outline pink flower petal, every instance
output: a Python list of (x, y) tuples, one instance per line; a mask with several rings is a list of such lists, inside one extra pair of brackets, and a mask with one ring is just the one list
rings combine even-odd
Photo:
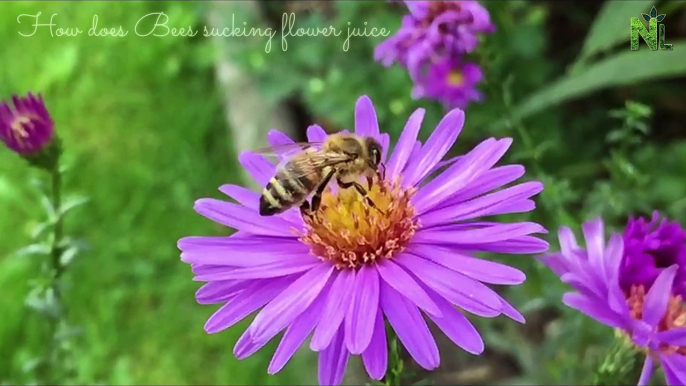
[(432, 370), (438, 367), (440, 363), (440, 359), (438, 349), (429, 329), (418, 308), (409, 300), (385, 282), (381, 282), (381, 307), (389, 322), (395, 331), (400, 341), (415, 361), (422, 367), (428, 370)]
[(345, 320), (345, 336), (347, 348), (352, 354), (357, 355), (363, 352), (370, 344), (374, 330), (374, 319), (377, 312), (379, 301), (379, 277), (376, 269), (368, 265), (364, 265), (358, 272), (356, 276), (354, 286), (350, 289), (354, 298), (353, 302), (347, 313)]

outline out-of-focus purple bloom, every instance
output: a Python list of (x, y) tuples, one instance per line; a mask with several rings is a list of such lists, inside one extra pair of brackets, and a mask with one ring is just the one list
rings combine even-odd
[[(561, 227), (559, 232), (560, 252), (545, 256), (541, 259), (566, 283), (577, 291), (566, 293), (563, 297), (563, 302), (602, 323), (619, 330), (636, 345), (647, 351), (646, 360), (638, 384), (645, 385), (649, 381), (654, 369), (655, 359), (661, 363), (669, 385), (686, 385), (686, 317), (686, 307), (676, 289), (683, 288), (683, 284), (674, 280), (681, 268), (674, 258), (668, 267), (661, 269), (650, 285), (646, 285), (642, 277), (634, 276), (639, 281), (632, 283), (622, 276), (624, 260), (634, 258), (625, 253), (624, 237), (617, 233), (613, 234), (606, 246), (603, 221), (599, 218), (583, 224), (583, 232), (587, 248), (580, 248), (570, 228)], [(633, 236), (637, 222), (631, 221), (629, 234)], [(623, 289), (622, 282), (629, 286), (628, 290)]]
[(52, 140), (54, 133), (54, 124), (46, 108), (40, 95), (34, 96), (31, 92), (25, 97), (20, 97), (14, 94), (12, 98), (13, 108), (8, 102), (0, 102), (0, 139), (12, 150), (20, 154), (27, 155), (31, 155), (39, 152), (47, 146)]
[(661, 271), (675, 263), (679, 268), (676, 275), (675, 284), (682, 287), (675, 288), (675, 293), (686, 298), (686, 232), (678, 222), (670, 222), (656, 211), (650, 221), (643, 218), (631, 218), (623, 235), (625, 248), (623, 261), (620, 270), (620, 283), (625, 291), (629, 290), (632, 285), (641, 284), (649, 288)]
[(445, 59), (430, 65), (425, 73), (420, 79), (416, 80), (412, 96), (417, 99), (422, 98), (426, 98), (438, 100), (448, 108), (465, 108), (471, 101), (481, 101), (482, 95), (476, 86), (482, 79), (482, 72), (479, 66), (473, 63), (464, 63), (456, 59)]
[(495, 27), (491, 22), (489, 12), (476, 1), (404, 1), (411, 13), (403, 17), (400, 29), (397, 33), (378, 45), (375, 50), (374, 59), (389, 67), (394, 61), (407, 68), (412, 78), (417, 79), (423, 71), (423, 66), (440, 58), (458, 58), (462, 55), (474, 51), (479, 41), (478, 35), (482, 33), (491, 33), (495, 31)]
[[(389, 135), (380, 132), (375, 110), (369, 97), (359, 97), (355, 110), (355, 134), (376, 139), (384, 148), (385, 180), (376, 180), (367, 194), (380, 210), (372, 209), (354, 189), (327, 189), (318, 213), (303, 218), (296, 207), (271, 218), (258, 215), (259, 194), (235, 185), (225, 185), (219, 189), (237, 202), (233, 203), (207, 198), (196, 201), (195, 211), (238, 232), (228, 237), (187, 237), (178, 241), (182, 260), (191, 265), (197, 281), (207, 282), (195, 295), (201, 304), (224, 303), (207, 322), (204, 329), (211, 334), (227, 329), (254, 312), (260, 310), (233, 350), (240, 360), (254, 353), (285, 329), (267, 372), (278, 373), (311, 333), (310, 347), (319, 353), (319, 382), (324, 385), (340, 384), (350, 355), (360, 355), (370, 378), (381, 379), (387, 371), (387, 342), (385, 326), (386, 319), (410, 354), (423, 369), (436, 369), (440, 361), (438, 349), (424, 318), (429, 318), (456, 344), (472, 354), (480, 354), (485, 347), (481, 337), (462, 311), (489, 318), (502, 314), (523, 323), (523, 316), (484, 283), (512, 285), (525, 281), (524, 273), (508, 266), (470, 256), (473, 251), (525, 254), (547, 251), (549, 245), (531, 234), (545, 232), (542, 226), (530, 222), (508, 223), (476, 221), (487, 216), (531, 211), (535, 206), (531, 198), (543, 189), (541, 182), (527, 182), (501, 189), (525, 174), (522, 165), (495, 166), (510, 146), (511, 139), (487, 139), (465, 155), (453, 161), (441, 161), (456, 140), (465, 120), (463, 111), (456, 109), (447, 113), (424, 144), (416, 140), (425, 111), (420, 108), (411, 115), (392, 153), (386, 162)], [(259, 184), (265, 186), (275, 173), (275, 166), (260, 154), (244, 151), (238, 159)], [(306, 131), (310, 142), (326, 140), (327, 134), (316, 124)], [(285, 134), (274, 130), (268, 135), (272, 146), (292, 142)], [(442, 167), (448, 167), (432, 179), (426, 179)]]

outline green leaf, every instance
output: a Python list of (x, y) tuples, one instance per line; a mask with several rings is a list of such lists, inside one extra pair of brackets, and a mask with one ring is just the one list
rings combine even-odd
[(656, 18), (657, 16), (657, 11), (655, 6), (654, 5), (651, 9), (650, 14), (651, 18)]
[[(663, 50), (653, 51), (649, 50), (631, 51), (627, 47), (625, 51), (589, 66), (583, 72), (567, 75), (543, 88), (513, 108), (511, 119), (516, 121), (524, 118), (566, 101), (584, 96), (594, 92), (612, 87), (635, 84), (651, 80), (676, 76), (686, 73), (686, 50), (662, 51)], [(490, 128), (497, 129), (507, 124), (507, 120), (503, 119), (494, 123)], [(686, 45), (686, 40), (678, 40), (673, 45)]]
[(31, 244), (16, 251), (16, 255), (21, 257), (31, 255), (48, 255), (50, 252), (50, 246), (43, 244)]
[(70, 265), (80, 250), (76, 247), (72, 247), (67, 249), (60, 255), (60, 264), (62, 267), (66, 267)]
[(41, 204), (45, 212), (48, 216), (48, 218), (52, 218), (55, 217), (56, 212), (53, 204), (49, 197), (42, 195), (40, 199)]
[(42, 222), (32, 227), (30, 234), (30, 237), (35, 240), (39, 238), (43, 233), (50, 229), (55, 224), (49, 221), (45, 221), (47, 222)]
[(641, 14), (643, 18), (646, 22), (649, 22), (651, 18), (650, 17), (648, 14), (641, 13), (643, 14)]
[(87, 203), (90, 199), (84, 196), (74, 196), (66, 199), (62, 204), (60, 208), (59, 215), (63, 216), (70, 211), (78, 207)]
[(657, 19), (658, 22), (662, 22), (664, 19), (666, 15), (664, 14), (662, 14), (658, 16)]
[(585, 59), (596, 53), (604, 51), (618, 44), (629, 40), (630, 22), (631, 18), (643, 11), (655, 1), (649, 1), (642, 0), (640, 1), (606, 1), (593, 23), (591, 29), (587, 35), (581, 53), (577, 62), (580, 62)]

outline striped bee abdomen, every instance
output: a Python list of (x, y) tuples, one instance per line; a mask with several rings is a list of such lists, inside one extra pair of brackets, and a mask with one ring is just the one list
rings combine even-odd
[(290, 177), (290, 173), (287, 167), (277, 171), (277, 175), (270, 180), (263, 191), (260, 201), (259, 213), (263, 216), (268, 216), (281, 213), (298, 204), (302, 203), (310, 192), (316, 187), (316, 181), (312, 179), (312, 176), (301, 176), (295, 179)]

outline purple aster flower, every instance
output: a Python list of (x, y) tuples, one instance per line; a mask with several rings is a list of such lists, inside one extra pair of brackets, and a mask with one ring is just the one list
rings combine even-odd
[[(520, 165), (494, 166), (510, 147), (512, 140), (488, 138), (462, 157), (441, 162), (461, 131), (465, 113), (457, 108), (446, 114), (425, 144), (416, 140), (425, 111), (420, 108), (410, 116), (391, 156), (381, 155), (386, 168), (385, 180), (376, 180), (367, 194), (381, 211), (372, 210), (354, 189), (328, 189), (323, 195), (320, 210), (304, 219), (297, 208), (269, 218), (258, 215), (259, 194), (235, 185), (224, 185), (219, 190), (234, 199), (236, 203), (207, 198), (196, 201), (195, 211), (238, 232), (228, 237), (187, 237), (178, 241), (182, 260), (191, 265), (197, 281), (208, 282), (195, 294), (199, 304), (224, 303), (205, 324), (207, 333), (215, 333), (232, 326), (255, 311), (259, 311), (233, 350), (239, 360), (256, 352), (279, 333), (286, 330), (267, 370), (271, 374), (279, 372), (311, 333), (310, 348), (319, 353), (319, 382), (324, 385), (340, 384), (350, 355), (360, 355), (370, 377), (379, 380), (386, 374), (388, 355), (385, 321), (389, 322), (402, 344), (421, 367), (431, 370), (439, 367), (439, 351), (425, 320), (430, 318), (454, 343), (474, 355), (482, 352), (485, 343), (463, 312), (491, 318), (502, 314), (523, 323), (523, 316), (486, 284), (515, 285), (526, 280), (521, 270), (472, 256), (472, 252), (527, 254), (548, 250), (548, 243), (531, 235), (546, 231), (539, 225), (531, 222), (503, 223), (474, 220), (500, 214), (532, 211), (535, 203), (529, 198), (543, 190), (541, 182), (527, 182), (494, 191), (520, 178), (526, 170)], [(364, 95), (357, 102), (355, 110), (355, 134), (377, 139), (386, 153), (389, 143), (389, 134), (381, 134), (372, 101)], [(275, 173), (275, 166), (262, 155), (251, 152), (243, 152), (238, 159), (259, 184), (265, 186)], [(309, 142), (322, 142), (328, 135), (316, 124), (307, 130)], [(285, 134), (274, 130), (268, 135), (272, 146), (292, 142)], [(431, 180), (428, 177), (445, 168)]]
[(476, 1), (404, 1), (411, 13), (403, 18), (398, 32), (378, 45), (375, 50), (375, 60), (380, 61), (384, 66), (389, 66), (396, 61), (403, 66), (407, 68), (413, 80), (421, 74), (423, 65), (440, 57), (457, 58), (464, 54), (472, 52), (478, 44), (478, 34), (483, 33), (491, 33), (495, 31), (495, 27), (491, 22), (488, 11)]
[(483, 95), (476, 89), (476, 85), (482, 80), (482, 72), (479, 66), (473, 63), (464, 63), (459, 60), (453, 59), (446, 59), (430, 65), (426, 73), (420, 79), (416, 81), (413, 91), (413, 98), (417, 99), (422, 98), (426, 98), (438, 100), (448, 108), (464, 108), (472, 101), (480, 101)]
[(37, 153), (46, 147), (52, 140), (54, 132), (54, 127), (53, 122), (44, 104), (40, 93), (37, 97), (30, 93), (25, 97), (20, 97), (13, 95), (12, 99), (13, 105), (13, 109), (8, 102), (0, 102), (0, 139), (12, 150), (20, 154), (29, 155)]
[[(631, 245), (625, 245), (625, 240), (634, 240), (637, 221), (632, 220), (624, 238), (618, 233), (613, 234), (606, 246), (602, 219), (597, 219), (583, 224), (582, 228), (587, 247), (580, 248), (571, 230), (561, 226), (559, 233), (561, 252), (545, 256), (541, 260), (576, 291), (564, 294), (563, 302), (600, 322), (616, 329), (636, 346), (647, 353), (643, 369), (638, 384), (645, 386), (653, 374), (655, 361), (661, 362), (668, 385), (686, 385), (686, 310), (681, 295), (676, 292), (684, 287), (675, 278), (682, 268), (673, 257), (671, 265), (662, 269), (648, 286), (642, 276), (631, 274), (638, 281), (631, 283), (623, 275), (627, 270), (623, 269), (626, 260), (633, 259), (636, 253)], [(628, 286), (626, 290), (621, 283)]]
[(686, 231), (676, 222), (670, 222), (665, 218), (661, 219), (657, 210), (650, 221), (641, 218), (635, 219), (631, 217), (624, 233), (624, 242), (625, 248), (624, 257), (620, 270), (620, 284), (625, 291), (629, 290), (632, 285), (639, 284), (650, 287), (662, 270), (676, 263), (679, 268), (676, 275), (675, 284), (675, 292), (683, 297), (686, 297)]

